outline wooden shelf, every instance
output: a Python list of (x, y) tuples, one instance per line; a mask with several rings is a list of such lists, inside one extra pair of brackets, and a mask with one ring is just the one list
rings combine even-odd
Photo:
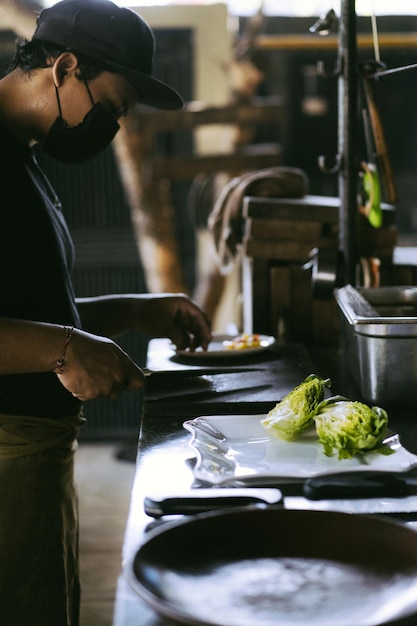
[[(337, 49), (338, 45), (338, 37), (334, 35), (325, 36), (325, 37), (312, 34), (301, 35), (297, 34), (289, 35), (261, 35), (256, 38), (256, 48), (264, 50), (271, 50), (294, 51), (319, 49), (317, 50)], [(417, 48), (417, 33), (380, 33), (378, 39), (381, 48)], [(357, 34), (357, 45), (359, 49), (373, 48), (373, 39), (372, 34), (362, 33)]]

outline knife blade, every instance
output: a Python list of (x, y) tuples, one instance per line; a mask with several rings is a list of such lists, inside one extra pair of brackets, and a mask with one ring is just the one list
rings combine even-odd
[(241, 367), (237, 366), (232, 368), (206, 367), (199, 367), (183, 369), (161, 370), (153, 370), (143, 367), (141, 369), (146, 378), (153, 376), (162, 377), (187, 378), (208, 375), (237, 374), (241, 372), (247, 372), (260, 371), (264, 368), (252, 367)]
[[(264, 391), (272, 386), (268, 384), (263, 385), (258, 385), (251, 387), (244, 387), (217, 390), (217, 389), (200, 390), (191, 392), (179, 390), (175, 393), (171, 393), (168, 395), (161, 395), (159, 392), (157, 398), (155, 398), (158, 402), (187, 401), (199, 401), (213, 398), (214, 399), (220, 396), (230, 395), (243, 392), (255, 392)], [(148, 402), (154, 398), (149, 397), (148, 397)]]
[(411, 516), (413, 520), (417, 520), (417, 496), (411, 496), (400, 498), (373, 498), (333, 499), (313, 500), (300, 496), (289, 496), (284, 498), (284, 508), (288, 510), (329, 511), (368, 515), (392, 515), (399, 516), (404, 515)]
[(277, 488), (241, 488), (198, 488), (172, 494), (152, 494), (145, 497), (144, 502), (145, 512), (152, 517), (158, 518), (167, 515), (183, 515), (192, 514), (236, 506), (246, 506), (252, 504), (268, 506), (282, 505), (282, 493)]

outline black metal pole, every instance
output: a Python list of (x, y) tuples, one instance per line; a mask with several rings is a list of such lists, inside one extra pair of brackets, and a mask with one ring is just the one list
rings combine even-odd
[(359, 167), (358, 158), (357, 124), (358, 80), (355, 0), (341, 0), (341, 9), (339, 31), (339, 56), (341, 63), (341, 72), (338, 83), (338, 124), (338, 151), (342, 158), (341, 168), (339, 172), (339, 195), (340, 199), (339, 220), (339, 249), (342, 259), (342, 280), (344, 284), (356, 285), (356, 267), (357, 263), (356, 242), (357, 187)]

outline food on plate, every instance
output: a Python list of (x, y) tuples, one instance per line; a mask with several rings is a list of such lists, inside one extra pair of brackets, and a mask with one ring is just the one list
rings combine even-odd
[(312, 424), (319, 405), (322, 402), (326, 388), (330, 387), (330, 379), (323, 379), (314, 374), (310, 374), (307, 378), (284, 397), (267, 415), (261, 422), (264, 428), (272, 435), (285, 440), (290, 441), (296, 439)]
[(321, 402), (314, 419), (318, 438), (324, 448), (324, 453), (329, 457), (337, 450), (339, 460), (351, 458), (356, 454), (380, 448), (387, 433), (388, 416), (386, 411), (379, 407), (370, 407), (363, 403), (346, 399), (339, 396), (335, 396)]
[(310, 426), (314, 424), (318, 440), (322, 444), (324, 454), (329, 457), (337, 453), (339, 460), (349, 459), (357, 454), (377, 450), (389, 454), (392, 450), (384, 447), (383, 442), (387, 434), (388, 416), (385, 410), (376, 406), (370, 407), (362, 402), (350, 400), (341, 396), (333, 396), (324, 400), (325, 390), (330, 387), (330, 379), (323, 379), (312, 373), (304, 381), (285, 396), (261, 421), (262, 426), (273, 436), (289, 441), (296, 440)]
[(227, 349), (232, 350), (241, 350), (253, 348), (261, 346), (261, 340), (260, 335), (256, 334), (243, 334), (229, 341), (224, 341), (223, 343)]

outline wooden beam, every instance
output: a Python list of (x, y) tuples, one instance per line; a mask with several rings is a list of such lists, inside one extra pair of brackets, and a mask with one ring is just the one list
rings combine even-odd
[(0, 25), (3, 30), (10, 30), (16, 33), (17, 36), (29, 39), (32, 37), (35, 28), (37, 16), (40, 11), (44, 6), (36, 0), (1, 0), (0, 5)]
[(248, 171), (261, 169), (271, 167), (276, 167), (282, 164), (281, 151), (276, 146), (268, 153), (236, 154), (205, 156), (199, 156), (193, 155), (181, 157), (171, 157), (165, 158), (159, 157), (155, 157), (150, 165), (151, 166), (153, 179), (190, 180), (203, 172), (207, 174), (211, 173), (226, 172), (233, 175)]
[(130, 132), (151, 133), (185, 129), (193, 129), (199, 126), (215, 124), (226, 124), (249, 125), (272, 121), (281, 122), (281, 113), (284, 102), (283, 98), (278, 95), (264, 98), (255, 98), (244, 104), (226, 104), (222, 106), (205, 106), (201, 103), (195, 102), (188, 103), (184, 108), (178, 111), (159, 111), (142, 107), (137, 107), (136, 114), (130, 116), (127, 120), (128, 127)]
[(185, 280), (180, 260), (179, 247), (175, 233), (174, 213), (171, 205), (169, 183), (165, 180), (148, 179), (143, 172), (143, 155), (140, 135), (129, 133), (126, 129), (123, 119), (120, 130), (113, 141), (113, 145), (122, 183), (125, 189), (130, 208), (133, 228), (137, 247), (144, 271), (148, 290), (152, 293), (167, 292), (186, 292)]
[[(289, 34), (291, 35), (260, 35), (256, 38), (255, 45), (256, 49), (269, 50), (275, 50), (288, 51), (337, 49), (338, 45), (338, 40), (337, 36), (333, 35), (322, 37), (314, 35)], [(380, 48), (404, 48), (408, 49), (417, 47), (417, 37), (416, 33), (405, 33), (394, 32), (390, 33), (380, 33), (378, 37)], [(357, 44), (359, 49), (373, 49), (373, 39), (372, 34), (363, 33), (357, 35)]]

